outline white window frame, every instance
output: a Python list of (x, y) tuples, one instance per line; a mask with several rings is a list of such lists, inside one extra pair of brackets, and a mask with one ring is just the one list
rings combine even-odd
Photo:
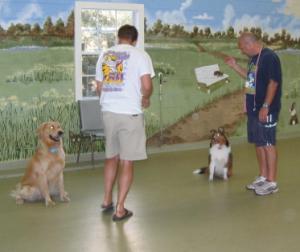
[(137, 29), (139, 34), (137, 43), (137, 47), (144, 49), (144, 5), (142, 4), (112, 3), (88, 2), (75, 2), (75, 13), (74, 11), (75, 18), (75, 48), (74, 52), (75, 64), (75, 97), (76, 101), (84, 99), (94, 99), (98, 97), (82, 97), (82, 58), (81, 35), (82, 35), (81, 30), (81, 13), (82, 9), (87, 9), (110, 10), (122, 10), (133, 11), (137, 13), (134, 17), (134, 24)]

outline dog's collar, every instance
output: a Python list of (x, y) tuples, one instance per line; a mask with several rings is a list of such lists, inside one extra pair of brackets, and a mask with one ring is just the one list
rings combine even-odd
[(57, 147), (49, 147), (48, 149), (50, 153), (54, 154), (58, 154), (59, 150), (59, 148)]

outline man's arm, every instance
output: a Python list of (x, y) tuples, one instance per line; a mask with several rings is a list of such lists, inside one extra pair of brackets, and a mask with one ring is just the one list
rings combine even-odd
[(277, 88), (278, 88), (278, 84), (276, 81), (272, 80), (270, 80), (267, 89), (267, 91), (264, 103), (266, 105), (262, 107), (259, 112), (259, 120), (262, 122), (266, 122), (267, 120), (268, 113), (269, 111), (269, 107), (273, 100), (276, 94)]
[(248, 77), (247, 76), (247, 70), (239, 65), (238, 63), (237, 65), (236, 59), (232, 57), (226, 57), (224, 60), (226, 64), (236, 71), (238, 74), (244, 78)]
[(145, 108), (149, 107), (150, 105), (150, 97), (152, 94), (153, 89), (152, 80), (150, 76), (150, 74), (146, 74), (142, 76), (141, 77), (141, 84), (142, 102), (142, 107)]
[(102, 85), (104, 83), (97, 80), (96, 81), (96, 86), (97, 84), (96, 88), (96, 92), (99, 97), (101, 95)]

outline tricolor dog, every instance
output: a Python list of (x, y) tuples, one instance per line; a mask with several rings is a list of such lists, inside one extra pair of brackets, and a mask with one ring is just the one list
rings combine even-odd
[(296, 110), (296, 104), (297, 103), (293, 102), (289, 110), (290, 112), (290, 119), (289, 123), (290, 125), (294, 125), (298, 124), (298, 118)]
[(210, 146), (209, 151), (209, 167), (201, 168), (194, 171), (193, 173), (196, 174), (208, 173), (210, 182), (211, 180), (212, 182), (215, 176), (227, 180), (232, 174), (232, 157), (231, 148), (228, 140), (226, 136), (223, 128), (219, 128), (218, 130), (211, 130)]
[(44, 200), (46, 206), (55, 205), (54, 201), (52, 201), (51, 196), (57, 195), (61, 201), (69, 202), (70, 200), (67, 193), (64, 189), (64, 181), (63, 172), (65, 164), (65, 153), (64, 153), (62, 140), (63, 130), (58, 122), (46, 122), (39, 126), (37, 130), (39, 144), (35, 153), (29, 162), (24, 175), (14, 191), (10, 194), (15, 198), (17, 204), (21, 204), (25, 201), (31, 201)]

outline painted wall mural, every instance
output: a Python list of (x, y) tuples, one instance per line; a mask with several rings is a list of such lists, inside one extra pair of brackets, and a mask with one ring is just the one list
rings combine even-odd
[[(148, 144), (152, 145), (191, 142), (207, 139), (210, 129), (222, 126), (233, 136), (245, 136), (246, 132), (242, 106), (242, 94), (243, 80), (226, 65), (223, 60), (226, 55), (234, 55), (240, 63), (247, 65), (247, 58), (238, 51), (236, 39), (241, 31), (251, 31), (261, 38), (265, 45), (277, 51), (282, 63), (284, 80), (283, 85), (282, 110), (278, 128), (279, 134), (289, 134), (300, 132), (300, 126), (295, 118), (300, 108), (300, 21), (300, 3), (295, 0), (255, 0), (251, 1), (241, 0), (230, 1), (208, 0), (182, 0), (148, 1), (144, 0), (126, 1), (101, 1), (104, 2), (140, 3), (145, 5), (145, 48), (152, 58), (156, 73), (154, 84), (155, 89), (151, 107), (145, 111), (147, 123)], [(66, 152), (73, 153), (75, 148), (69, 138), (68, 132), (79, 132), (78, 108), (74, 96), (74, 0), (54, 1), (46, 0), (22, 1), (8, 0), (0, 2), (0, 141), (2, 145), (0, 149), (0, 161), (26, 158), (32, 154), (36, 145), (35, 130), (40, 123), (50, 120), (59, 120), (66, 132), (64, 139)], [(195, 68), (217, 64), (217, 75), (227, 74), (229, 78), (224, 78), (208, 88), (196, 79)]]

